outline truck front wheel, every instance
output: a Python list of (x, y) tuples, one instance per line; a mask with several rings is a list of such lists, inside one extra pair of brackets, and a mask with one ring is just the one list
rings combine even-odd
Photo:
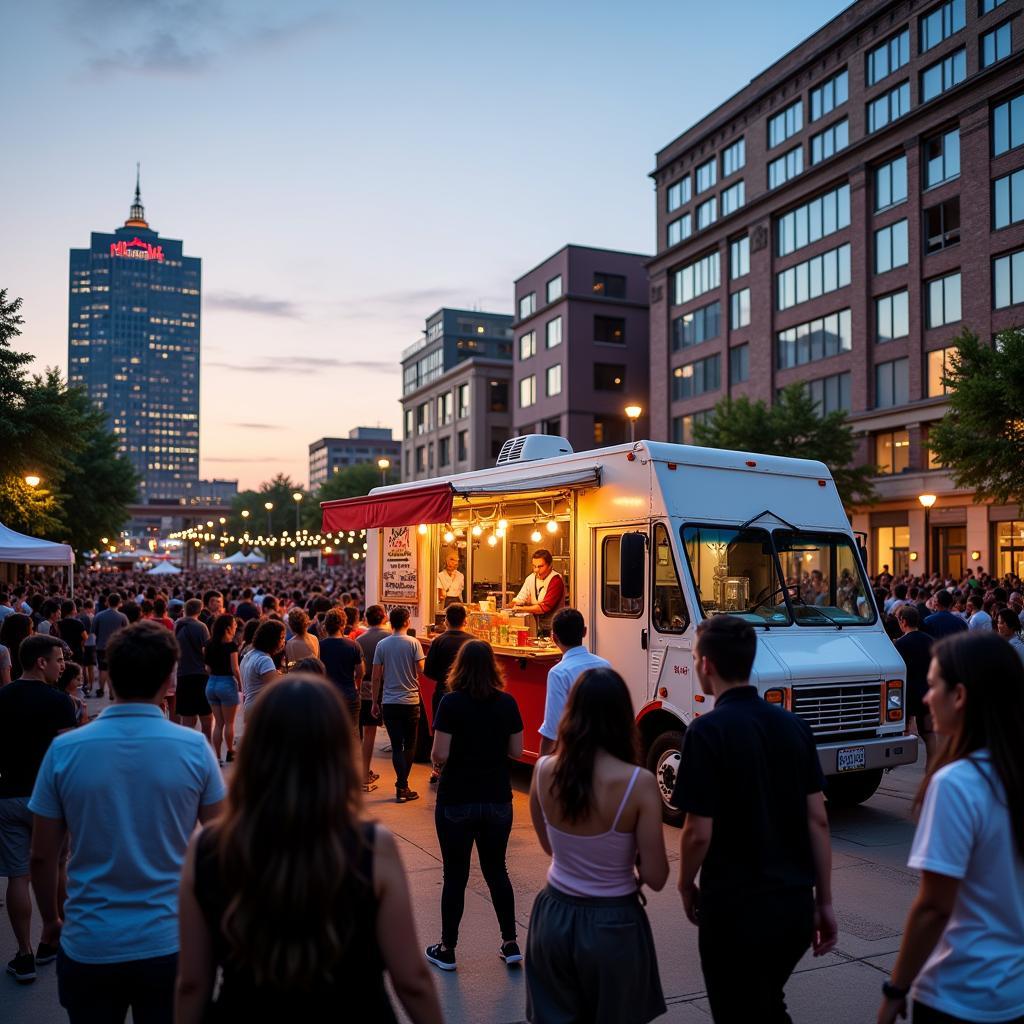
[(681, 827), (685, 814), (670, 804), (679, 770), (680, 755), (684, 732), (677, 730), (670, 730), (659, 734), (650, 746), (647, 757), (647, 767), (655, 776), (662, 800), (663, 822), (676, 827)]
[(849, 775), (829, 776), (826, 780), (826, 798), (829, 804), (838, 807), (847, 807), (863, 803), (873, 796), (879, 786), (883, 776), (883, 769), (857, 772)]

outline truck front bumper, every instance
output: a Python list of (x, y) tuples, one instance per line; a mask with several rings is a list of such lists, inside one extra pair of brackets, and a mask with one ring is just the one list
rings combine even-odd
[(823, 772), (826, 776), (844, 775), (854, 773), (846, 770), (840, 772), (838, 767), (839, 751), (864, 750), (864, 765), (853, 770), (862, 771), (893, 768), (900, 765), (916, 763), (918, 753), (918, 736), (906, 735), (891, 735), (854, 740), (831, 742), (817, 745), (818, 758)]

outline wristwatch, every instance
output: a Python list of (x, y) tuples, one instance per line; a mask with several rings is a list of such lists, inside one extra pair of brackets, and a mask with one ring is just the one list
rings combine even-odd
[(896, 1001), (905, 999), (909, 992), (909, 988), (904, 988), (894, 985), (890, 980), (886, 979), (882, 984), (882, 991), (884, 996), (888, 999)]

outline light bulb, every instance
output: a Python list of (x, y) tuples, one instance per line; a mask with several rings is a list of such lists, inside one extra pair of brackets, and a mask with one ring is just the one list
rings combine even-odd
[(453, 542), (455, 538), (455, 534), (450, 530), (447, 530), (444, 535), (444, 541), (449, 544)]
[(474, 537), (480, 537), (482, 534), (482, 528), (479, 524), (475, 524), (472, 528), (471, 532)]
[(424, 524), (419, 524), (418, 529), (418, 533), (421, 535), (427, 535), (427, 526)]
[(535, 543), (539, 543), (542, 539), (542, 535), (539, 529), (535, 528), (530, 536), (531, 542)]
[(497, 525), (499, 530), (504, 531), (507, 529), (508, 524), (506, 519), (503, 518), (498, 521)]
[(558, 532), (558, 524), (556, 520), (552, 519), (546, 523), (546, 528), (549, 533), (553, 534)]
[(502, 528), (498, 528), (495, 532), (496, 536), (500, 538), (504, 538), (506, 534), (506, 530)]
[(497, 538), (494, 534), (490, 534), (488, 538), (488, 544), (493, 547), (497, 545)]

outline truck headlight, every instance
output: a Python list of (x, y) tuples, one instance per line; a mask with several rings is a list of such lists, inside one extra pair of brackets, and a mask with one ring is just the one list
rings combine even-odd
[(902, 718), (903, 710), (903, 683), (899, 680), (892, 680), (887, 683), (886, 694), (886, 719), (889, 721), (895, 721)]

